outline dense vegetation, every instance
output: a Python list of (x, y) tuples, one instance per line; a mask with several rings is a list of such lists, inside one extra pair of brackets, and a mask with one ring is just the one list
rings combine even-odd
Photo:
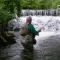
[(33, 9), (46, 9), (57, 8), (57, 7), (60, 3), (60, 0), (21, 0), (21, 7), (24, 9), (28, 8)]

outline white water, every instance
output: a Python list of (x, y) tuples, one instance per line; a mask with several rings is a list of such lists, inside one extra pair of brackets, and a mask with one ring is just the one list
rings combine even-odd
[[(38, 30), (41, 28), (43, 29), (40, 31), (43, 31), (39, 33), (39, 36), (35, 37), (38, 39), (43, 37), (47, 37), (53, 35), (60, 34), (59, 31), (60, 33), (60, 16), (31, 16), (32, 18), (32, 23), (37, 31)], [(23, 25), (25, 23), (26, 19), (28, 16), (23, 16), (21, 17), (20, 17), (18, 21), (15, 19), (14, 18), (15, 23), (14, 21), (15, 25), (14, 23), (14, 28), (18, 27), (22, 27), (20, 26)], [(58, 30), (55, 29), (58, 28)], [(58, 21), (58, 22), (57, 23), (57, 21)], [(51, 26), (51, 27), (50, 28), (50, 26)]]

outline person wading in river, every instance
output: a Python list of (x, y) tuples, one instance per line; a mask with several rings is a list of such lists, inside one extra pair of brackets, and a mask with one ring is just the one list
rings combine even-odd
[[(38, 31), (35, 30), (34, 26), (31, 23), (32, 22), (32, 18), (31, 17), (27, 17), (25, 25), (22, 27), (22, 30), (21, 30), (21, 35), (25, 37), (25, 40), (26, 41), (25, 44), (24, 43), (22, 43), (25, 46), (26, 43), (30, 45), (31, 44), (33, 45), (33, 44), (36, 44), (35, 35), (38, 35), (38, 34), (41, 31), (41, 29)], [(29, 43), (31, 43), (29, 44)]]

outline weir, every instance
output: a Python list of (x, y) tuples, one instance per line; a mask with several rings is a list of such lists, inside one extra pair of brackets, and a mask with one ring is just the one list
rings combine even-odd
[(60, 9), (49, 9), (45, 10), (47, 9), (43, 10), (33, 10), (28, 9), (24, 10), (21, 10), (21, 15), (24, 16), (30, 16), (28, 15), (35, 16), (33, 15), (39, 16), (37, 15), (46, 16), (60, 16)]

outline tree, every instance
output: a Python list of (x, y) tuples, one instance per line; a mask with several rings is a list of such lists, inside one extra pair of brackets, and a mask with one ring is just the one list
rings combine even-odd
[[(5, 7), (4, 7), (9, 13), (10, 14), (14, 15), (15, 13), (19, 16), (20, 16), (20, 7), (21, 9), (20, 4), (20, 0), (5, 0), (4, 3)], [(16, 11), (17, 11), (18, 12), (16, 12)]]

